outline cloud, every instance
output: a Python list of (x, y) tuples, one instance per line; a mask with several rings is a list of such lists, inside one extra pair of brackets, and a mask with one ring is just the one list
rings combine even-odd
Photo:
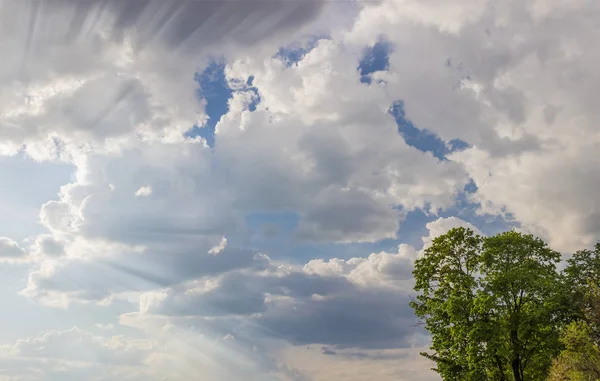
[(32, 245), (33, 251), (37, 256), (59, 257), (65, 254), (65, 247), (64, 243), (57, 240), (51, 235), (43, 234), (36, 237), (34, 244)]
[(99, 329), (106, 330), (110, 330), (115, 328), (115, 326), (111, 323), (107, 324), (96, 324), (95, 326)]
[(24, 259), (27, 254), (25, 250), (21, 247), (17, 243), (9, 238), (4, 237), (0, 237), (0, 260), (5, 261), (16, 261)]
[(208, 251), (208, 254), (216, 255), (223, 251), (226, 247), (227, 243), (227, 239), (224, 237), (223, 237), (218, 245), (212, 248)]
[(36, 357), (68, 360), (66, 361), (97, 363), (112, 365), (133, 365), (140, 364), (151, 348), (149, 342), (143, 340), (138, 342), (115, 336), (109, 339), (100, 338), (75, 327), (65, 331), (49, 331), (38, 337), (18, 340), (13, 348), (23, 357)]
[[(186, 247), (181, 246), (181, 251), (169, 250), (165, 247), (141, 252), (131, 248), (107, 245), (103, 247), (94, 242), (92, 248), (100, 251), (97, 257), (66, 258), (58, 262), (44, 262), (39, 269), (30, 273), (27, 285), (22, 294), (52, 305), (63, 305), (73, 301), (102, 301), (117, 293), (142, 292), (178, 284), (183, 281), (206, 276), (212, 276), (243, 268), (261, 270), (268, 264), (266, 258), (249, 250), (237, 249), (226, 249), (217, 256), (207, 254), (207, 248), (202, 255), (197, 245), (208, 244), (201, 241), (191, 240)], [(85, 250), (87, 246), (83, 245), (79, 249)]]
[(398, 249), (398, 253), (388, 253), (386, 252), (374, 253), (365, 258), (353, 258), (346, 261), (337, 258), (326, 261), (319, 259), (309, 261), (303, 268), (306, 272), (323, 276), (346, 276), (351, 282), (361, 285), (386, 286), (396, 287), (401, 285), (401, 281), (411, 280), (413, 262), (416, 258), (417, 254), (414, 248), (405, 244), (401, 244)]
[[(290, 347), (281, 352), (280, 357), (292, 366), (299, 369), (303, 369), (305, 373), (311, 380), (320, 381), (333, 381), (370, 379), (375, 376), (379, 380), (389, 381), (401, 379), (407, 379), (419, 381), (430, 381), (439, 380), (439, 375), (429, 369), (435, 365), (418, 354), (428, 348), (416, 346), (412, 348), (364, 351), (356, 353), (349, 350), (324, 351), (314, 345), (306, 347)], [(335, 351), (335, 355), (330, 354)]]
[(0, 149), (3, 154), (14, 154), (22, 149), (37, 160), (74, 160), (74, 156), (90, 150), (117, 150), (129, 141), (144, 138), (171, 142), (181, 140), (184, 132), (203, 119), (203, 105), (198, 101), (193, 77), (197, 64), (204, 65), (211, 55), (219, 55), (245, 47), (249, 49), (259, 42), (276, 44), (319, 16), (325, 4), (319, 1), (288, 2), (284, 1), (248, 1), (235, 5), (228, 1), (195, 1), (177, 0), (164, 4), (155, 1), (99, 0), (88, 1), (64, 0), (40, 3), (31, 0), (3, 5), (0, 47), (11, 58), (0, 65), (1, 100), (0, 115), (2, 143)]
[(455, 228), (463, 227), (472, 230), (476, 234), (481, 236), (485, 236), (477, 227), (470, 223), (462, 220), (456, 217), (450, 217), (446, 218), (438, 218), (437, 220), (427, 223), (426, 227), (429, 233), (427, 237), (422, 237), (423, 247), (421, 253), (430, 246), (435, 238), (446, 233), (450, 230)]
[[(212, 273), (201, 270), (210, 261), (223, 263), (218, 271), (262, 266), (251, 250), (232, 249), (226, 256), (227, 248), (211, 261), (202, 255), (212, 250), (223, 236), (239, 237), (245, 228), (244, 217), (254, 212), (292, 211), (301, 217), (293, 236), (304, 241), (340, 243), (373, 242), (396, 236), (400, 220), (411, 210), (426, 208), (433, 212), (452, 205), (455, 196), (469, 180), (459, 166), (419, 151), (404, 142), (388, 109), (391, 102), (384, 88), (369, 87), (360, 103), (357, 98), (331, 97), (306, 84), (325, 79), (330, 88), (349, 93), (366, 91), (357, 74), (358, 51), (344, 51), (330, 41), (322, 40), (296, 67), (283, 69), (278, 59), (270, 58), (263, 67), (250, 57), (235, 62), (226, 70), (230, 82), (252, 74), (261, 96), (260, 108), (253, 112), (248, 111), (243, 91), (235, 92), (228, 112), (217, 125), (215, 148), (211, 149), (196, 141), (169, 142), (149, 139), (128, 142), (119, 148), (119, 152), (95, 151), (74, 158), (77, 168), (74, 181), (62, 187), (57, 200), (50, 201), (42, 207), (39, 218), (57, 241), (79, 242), (85, 249), (73, 247), (61, 262), (42, 266), (31, 274), (24, 294), (39, 298), (62, 293), (62, 298), (103, 300), (115, 293), (165, 287)], [(152, 197), (131, 197), (151, 183)], [(335, 76), (326, 66), (332, 62), (340, 67)]]
[(471, 148), (450, 155), (449, 160), (462, 166), (479, 188), (470, 201), (481, 204), (483, 212), (504, 215), (516, 221), (523, 228), (547, 239), (553, 247), (568, 252), (592, 245), (598, 238), (597, 197), (589, 192), (598, 182), (594, 152), (598, 144), (598, 111), (590, 101), (598, 80), (593, 51), (594, 38), (599, 32), (592, 21), (600, 10), (596, 4), (535, 1), (531, 4), (497, 1), (454, 1), (441, 8), (437, 4), (412, 1), (386, 1), (364, 7), (344, 41), (355, 44), (373, 45), (382, 35), (394, 47), (389, 57), (389, 71), (380, 74), (390, 95), (404, 101), (407, 116), (418, 128), (430, 130), (446, 141), (458, 138), (470, 144)]
[(272, 263), (263, 272), (236, 270), (220, 276), (204, 278), (160, 291), (152, 291), (142, 295), (140, 299), (140, 318), (146, 316), (163, 316), (176, 323), (185, 317), (194, 318), (194, 322), (208, 332), (216, 330), (223, 337), (233, 328), (225, 322), (242, 317), (244, 324), (236, 324), (235, 333), (244, 337), (268, 337), (297, 345), (312, 344), (326, 344), (341, 348), (349, 347), (370, 348), (395, 348), (409, 345), (416, 321), (408, 304), (410, 291), (412, 287), (412, 265), (417, 253), (415, 249), (406, 245), (401, 245), (397, 254), (382, 253), (372, 254), (367, 258), (335, 259), (325, 262), (321, 260), (310, 261), (301, 269), (290, 267), (279, 267)]
[[(182, 329), (193, 325), (210, 337), (233, 336), (249, 345), (265, 345), (265, 340), (274, 340), (284, 346), (325, 345), (333, 352), (350, 348), (358, 348), (366, 353), (376, 349), (406, 348), (427, 343), (426, 334), (416, 325), (417, 321), (409, 306), (414, 281), (412, 277), (413, 263), (418, 255), (417, 249), (402, 243), (396, 253), (378, 252), (368, 256), (347, 259), (311, 260), (303, 266), (282, 265), (272, 261), (263, 270), (239, 269), (224, 274), (204, 277), (165, 289), (146, 292), (140, 298), (139, 313), (121, 315), (121, 324), (148, 329), (148, 322), (173, 325)], [(425, 242), (455, 226), (468, 226), (478, 232), (477, 228), (456, 218), (446, 218), (427, 224), (428, 234), (422, 238)]]
[(146, 197), (151, 195), (152, 193), (152, 187), (148, 186), (142, 186), (136, 191), (135, 196), (138, 197)]
[[(393, 102), (384, 86), (365, 87), (356, 69), (363, 48), (342, 46), (333, 41), (323, 39), (295, 65), (288, 67), (278, 58), (258, 61), (250, 57), (233, 62), (227, 69), (228, 77), (240, 81), (251, 76), (260, 96), (260, 103), (254, 112), (244, 111), (245, 99), (234, 97), (230, 103), (230, 112), (222, 118), (216, 127), (215, 155), (244, 194), (238, 195), (236, 206), (252, 212), (256, 209), (280, 211), (293, 210), (300, 214), (297, 238), (320, 242), (371, 242), (396, 237), (399, 222), (408, 211), (427, 207), (434, 211), (451, 205), (454, 197), (468, 180), (459, 166), (449, 162), (440, 162), (434, 157), (407, 145), (398, 132), (397, 125), (388, 111)], [(260, 176), (254, 176), (254, 168), (261, 168)], [(354, 94), (347, 97), (330, 94)]]
[(105, 380), (118, 379), (134, 381), (140, 381), (144, 379), (159, 380), (143, 365), (147, 358), (153, 351), (151, 341), (114, 336), (109, 338), (96, 336), (77, 327), (65, 330), (54, 330), (43, 332), (36, 336), (18, 340), (13, 344), (0, 346), (0, 365), (2, 369), (0, 376), (9, 379), (29, 379), (46, 381), (92, 379)]

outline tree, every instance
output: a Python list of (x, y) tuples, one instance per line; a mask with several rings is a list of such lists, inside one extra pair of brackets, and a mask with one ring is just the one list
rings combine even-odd
[(549, 376), (548, 381), (595, 381), (600, 380), (600, 348), (597, 344), (593, 342), (591, 328), (589, 324), (583, 321), (573, 321), (567, 328), (563, 334), (561, 340), (565, 347), (565, 349), (554, 362)]
[(545, 378), (554, 358), (560, 352), (560, 329), (564, 321), (563, 315), (557, 312), (562, 311), (563, 294), (565, 290), (562, 284), (562, 280), (556, 270), (556, 265), (560, 260), (560, 254), (550, 249), (545, 242), (532, 236), (510, 231), (485, 239), (483, 251), (482, 279), (483, 289), (480, 294), (490, 299), (489, 305), (495, 334), (503, 343), (497, 347), (497, 353), (502, 353), (504, 359), (508, 360), (515, 381), (540, 380)]
[(564, 331), (561, 340), (566, 348), (554, 362), (550, 373), (549, 381), (595, 381), (600, 380), (600, 244), (596, 244), (594, 250), (584, 250), (576, 252), (568, 261), (568, 265), (564, 271), (566, 279), (571, 291), (570, 295), (572, 299), (575, 313), (572, 315), (574, 319)]
[(566, 279), (571, 291), (570, 296), (573, 302), (575, 320), (583, 320), (589, 324), (589, 328), (592, 336), (597, 345), (600, 345), (600, 243), (596, 243), (594, 250), (582, 250), (575, 253), (572, 256), (567, 262), (568, 264), (564, 271)]
[(415, 289), (419, 294), (411, 304), (417, 316), (421, 318), (432, 337), (431, 353), (422, 354), (436, 363), (436, 371), (446, 380), (480, 380), (520, 381), (545, 379), (552, 361), (561, 348), (559, 340), (564, 317), (561, 313), (565, 290), (563, 279), (556, 270), (556, 265), (560, 260), (560, 254), (550, 249), (542, 240), (514, 231), (504, 233), (491, 237), (482, 237), (465, 228), (456, 228), (435, 239), (432, 244), (415, 263)]
[(478, 284), (476, 276), (480, 266), (480, 255), (483, 242), (481, 237), (474, 234), (471, 230), (459, 228), (435, 239), (423, 258), (417, 259), (414, 272), (416, 284), (414, 289), (422, 293), (411, 304), (417, 316), (423, 318), (427, 330), (432, 333), (432, 348), (435, 354), (421, 354), (437, 363), (436, 371), (446, 380), (454, 380), (485, 379), (484, 367), (480, 366), (482, 347), (472, 336), (477, 319), (474, 315)]

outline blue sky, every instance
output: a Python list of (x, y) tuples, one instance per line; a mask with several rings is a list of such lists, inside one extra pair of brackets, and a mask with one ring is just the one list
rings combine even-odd
[(451, 0), (442, 7), (417, 0), (375, 2), (193, 2), (183, 1), (39, 2), (24, 0), (1, 8), (0, 44), (6, 58), (0, 66), (0, 299), (7, 312), (0, 317), (0, 380), (187, 380), (201, 372), (207, 381), (249, 380), (254, 381), (439, 380), (427, 359), (419, 355), (430, 344), (426, 332), (418, 328), (408, 303), (414, 295), (412, 269), (425, 244), (455, 226), (466, 226), (488, 235), (512, 228), (538, 235), (566, 256), (600, 240), (598, 135), (594, 92), (600, 84), (594, 52), (600, 31), (592, 21), (600, 16), (600, 8), (590, 4), (538, 2), (529, 7), (517, 2)]

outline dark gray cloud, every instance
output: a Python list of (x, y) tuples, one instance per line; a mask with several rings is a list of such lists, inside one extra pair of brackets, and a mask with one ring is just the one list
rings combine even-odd
[(177, 316), (205, 316), (248, 315), (267, 312), (267, 305), (265, 301), (266, 294), (302, 299), (310, 298), (313, 294), (324, 295), (334, 295), (338, 293), (351, 291), (356, 287), (344, 278), (340, 277), (324, 277), (298, 272), (294, 272), (284, 275), (263, 275), (252, 273), (231, 272), (218, 279), (218, 286), (207, 290), (191, 290), (185, 293), (177, 287), (169, 291), (163, 302), (150, 306), (146, 312), (160, 315)]
[(284, 0), (145, 0), (52, 0), (42, 1), (27, 0), (18, 2), (4, 2), (2, 12), (2, 30), (16, 32), (22, 38), (27, 54), (44, 43), (61, 44), (70, 44), (88, 40), (96, 31), (104, 28), (115, 42), (129, 38), (136, 50), (140, 51), (151, 45), (160, 45), (168, 49), (189, 54), (209, 47), (214, 44), (228, 43), (250, 45), (276, 34), (284, 34), (316, 18), (324, 6), (324, 2), (317, 0), (290, 1)]
[[(285, 340), (296, 345), (315, 344), (325, 344), (340, 348), (395, 348), (407, 346), (409, 338), (416, 332), (416, 320), (408, 304), (409, 298), (406, 292), (388, 287), (358, 287), (344, 277), (310, 275), (303, 272), (292, 272), (287, 274), (267, 275), (233, 272), (220, 279), (217, 286), (208, 290), (189, 290), (185, 293), (178, 289), (171, 290), (156, 299), (151, 298), (141, 307), (145, 313), (174, 317), (183, 316), (203, 318), (210, 317), (223, 317), (227, 322), (232, 314), (242, 319), (234, 331), (247, 336), (268, 337)], [(227, 326), (213, 325), (211, 329), (217, 329), (224, 335), (229, 331), (220, 331)]]
[(291, 306), (283, 305), (270, 310), (257, 320), (259, 325), (264, 328), (266, 333), (298, 345), (313, 344), (326, 344), (341, 348), (353, 347), (364, 348), (393, 348), (406, 347), (408, 338), (415, 333), (416, 320), (408, 304), (410, 300), (407, 295), (383, 290), (367, 290), (328, 298), (297, 301)]
[[(297, 234), (302, 239), (321, 241), (335, 241), (342, 242), (346, 240), (357, 241), (373, 241), (375, 237), (380, 235), (382, 231), (394, 232), (398, 229), (401, 213), (391, 205), (387, 205), (366, 192), (355, 190), (344, 192), (323, 192), (319, 204), (309, 210), (300, 221)], [(394, 238), (395, 234), (391, 233), (388, 238)]]

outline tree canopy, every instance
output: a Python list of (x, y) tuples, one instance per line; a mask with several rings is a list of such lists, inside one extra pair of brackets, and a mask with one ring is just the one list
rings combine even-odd
[[(600, 274), (600, 244), (593, 251), (585, 250), (573, 254), (564, 271), (557, 271), (562, 255), (552, 249), (542, 240), (531, 235), (510, 231), (489, 237), (483, 237), (466, 228), (456, 228), (435, 239), (414, 264), (415, 288), (419, 295), (410, 304), (431, 335), (431, 351), (422, 354), (436, 363), (436, 370), (444, 380), (488, 380), (511, 381), (544, 380), (557, 374), (557, 366), (573, 370), (586, 361), (598, 364), (599, 358), (577, 357), (575, 353), (591, 353), (589, 347), (598, 349), (600, 328), (600, 293), (595, 294)], [(579, 378), (554, 378), (553, 380), (579, 380)], [(589, 344), (582, 337), (589, 337)]]

